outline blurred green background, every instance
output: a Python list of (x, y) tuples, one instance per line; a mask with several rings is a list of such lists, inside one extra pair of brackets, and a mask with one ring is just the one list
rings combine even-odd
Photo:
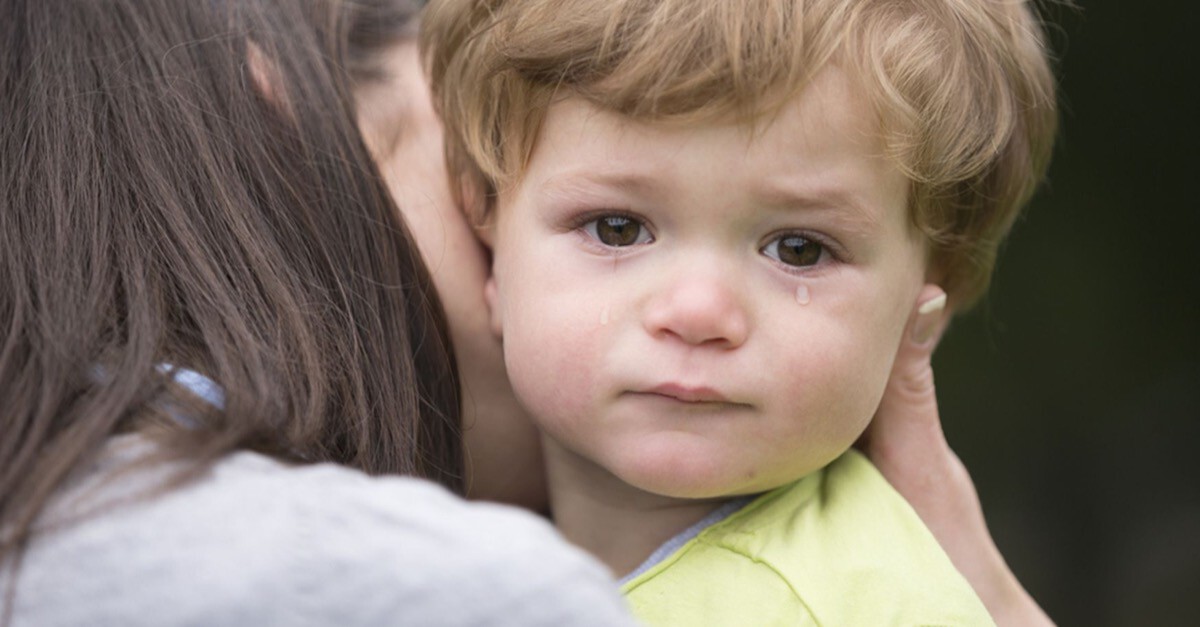
[(1048, 183), (1025, 214), (1002, 253), (990, 297), (973, 312), (956, 320), (935, 357), (943, 419), (950, 441), (973, 473), (996, 541), (1023, 583), (1060, 625), (1200, 625), (1200, 428), (1200, 261), (1196, 241), (1200, 235), (1199, 108), (1191, 84), (1200, 79), (1197, 57), (1200, 21), (1195, 3), (1087, 1), (1077, 9), (1046, 5), (1063, 101), (1062, 128)]

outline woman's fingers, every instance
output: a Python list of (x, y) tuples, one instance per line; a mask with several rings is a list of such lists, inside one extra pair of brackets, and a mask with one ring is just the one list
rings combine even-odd
[(931, 357), (945, 324), (946, 293), (936, 285), (926, 285), (921, 290), (905, 331), (879, 410), (858, 444), (879, 466), (880, 461), (877, 457), (903, 457), (933, 447), (945, 447), (938, 413)]
[(1015, 578), (996, 547), (986, 525), (977, 492), (965, 467), (947, 444), (940, 422), (931, 357), (947, 321), (945, 291), (934, 285), (925, 285), (919, 294), (903, 338), (878, 411), (858, 444), (886, 478), (913, 507), (958, 569), (972, 586), (999, 625), (1053, 625), (1051, 621)]
[(973, 485), (966, 470), (945, 441), (939, 417), (931, 358), (945, 320), (946, 293), (935, 285), (926, 285), (921, 290), (905, 330), (879, 409), (858, 444), (885, 477), (914, 508), (961, 571), (968, 575), (974, 568), (973, 544), (990, 541)]
[(961, 571), (970, 578), (979, 557), (975, 544), (991, 544), (974, 487), (966, 470), (947, 444), (940, 423), (931, 357), (944, 324), (946, 294), (934, 284), (922, 288), (908, 322), (879, 409), (858, 444), (886, 478), (914, 508)]

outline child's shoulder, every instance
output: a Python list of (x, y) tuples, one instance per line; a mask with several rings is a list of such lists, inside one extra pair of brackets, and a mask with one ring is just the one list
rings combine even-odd
[(863, 455), (851, 450), (823, 469), (793, 483), (763, 495), (723, 521), (715, 523), (665, 561), (625, 586), (627, 595), (638, 616), (649, 624), (806, 624), (847, 624), (910, 623), (963, 625), (992, 624), (982, 604), (909, 505)]

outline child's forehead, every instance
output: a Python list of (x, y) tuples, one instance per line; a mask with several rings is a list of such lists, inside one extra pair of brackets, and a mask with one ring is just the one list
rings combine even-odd
[[(551, 151), (557, 171), (574, 171), (583, 178), (622, 182), (621, 187), (646, 187), (651, 175), (691, 162), (698, 152), (732, 164), (748, 161), (760, 161), (768, 173), (783, 175), (793, 171), (798, 175), (823, 165), (843, 164), (850, 157), (872, 160), (885, 158), (879, 119), (853, 79), (841, 67), (830, 65), (801, 87), (786, 94), (771, 94), (757, 111), (747, 114), (731, 111), (690, 116), (634, 117), (603, 108), (574, 93), (563, 93), (551, 104), (542, 120), (528, 166), (540, 152)], [(604, 171), (613, 172), (608, 177), (593, 176)], [(718, 177), (728, 172), (716, 171)]]
[(859, 69), (860, 65), (838, 54), (818, 66), (809, 67), (805, 77), (750, 87), (738, 94), (720, 94), (705, 100), (698, 100), (688, 107), (679, 107), (664, 111), (655, 107), (652, 95), (648, 95), (644, 106), (639, 106), (636, 97), (632, 106), (614, 107), (610, 95), (602, 92), (597, 98), (590, 90), (559, 86), (548, 100), (548, 109), (563, 102), (582, 100), (591, 103), (597, 110), (611, 113), (628, 122), (655, 126), (666, 129), (712, 126), (739, 126), (752, 138), (787, 112), (795, 113), (799, 109), (822, 109), (812, 113), (824, 117), (840, 114), (844, 110), (876, 125), (881, 121), (871, 96), (871, 78)]

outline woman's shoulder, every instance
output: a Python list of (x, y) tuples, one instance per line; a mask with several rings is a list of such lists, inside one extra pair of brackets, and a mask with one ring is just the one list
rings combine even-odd
[[(241, 453), (215, 474), (253, 472), (255, 477), (242, 482), (249, 501), (285, 494), (266, 512), (259, 512), (258, 529), (273, 555), (287, 556), (278, 566), (298, 575), (289, 578), (298, 589), (321, 589), (323, 606), (341, 606), (353, 598), (354, 611), (366, 625), (392, 621), (400, 611), (415, 624), (471, 624), (552, 625), (577, 623), (585, 606), (601, 618), (590, 624), (619, 624), (624, 618), (623, 606), (612, 580), (597, 562), (564, 541), (545, 520), (524, 511), (499, 505), (467, 502), (432, 482), (404, 477), (373, 477), (331, 464), (290, 468), (253, 454)], [(341, 607), (331, 619), (341, 620), (351, 608)], [(289, 540), (272, 535), (280, 529), (289, 529)]]
[[(599, 564), (562, 540), (545, 521), (520, 510), (496, 505), (468, 503), (429, 481), (401, 477), (371, 477), (336, 465), (289, 466), (255, 453), (236, 453), (217, 463), (206, 476), (151, 498), (105, 506), (86, 517), (47, 529), (32, 545), (19, 575), (15, 613), (63, 624), (79, 622), (161, 623), (214, 623), (494, 625), (625, 624), (629, 622), (614, 584)], [(127, 480), (90, 492), (111, 502), (131, 489)], [(63, 513), (62, 498), (53, 510)]]

